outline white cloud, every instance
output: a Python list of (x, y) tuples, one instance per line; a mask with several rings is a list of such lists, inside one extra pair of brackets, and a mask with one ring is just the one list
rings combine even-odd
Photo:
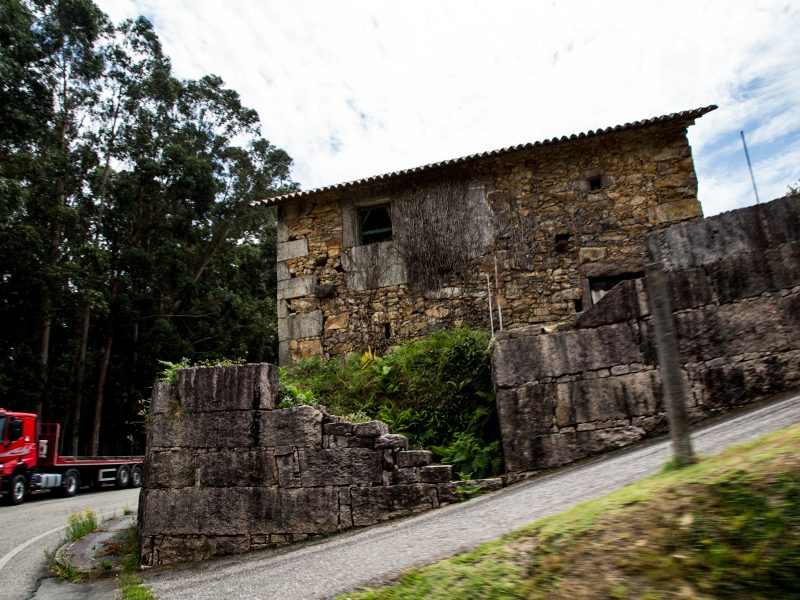
[(261, 115), (265, 135), (295, 158), (294, 176), (306, 189), (525, 142), (583, 131), (715, 103), (721, 106), (690, 129), (705, 214), (751, 203), (752, 193), (738, 182), (742, 158), (737, 131), (745, 128), (765, 200), (780, 194), (800, 176), (797, 145), (800, 141), (800, 5), (786, 1), (747, 3), (682, 1), (662, 2), (465, 2), (461, 0), (387, 2), (306, 0), (302, 2), (189, 0), (100, 0), (99, 4), (115, 20), (142, 13), (152, 20), (179, 77), (194, 77), (216, 72)]

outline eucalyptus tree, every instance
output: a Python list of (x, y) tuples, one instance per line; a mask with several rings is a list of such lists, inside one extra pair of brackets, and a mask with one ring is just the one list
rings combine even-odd
[(121, 451), (128, 425), (158, 368), (158, 359), (236, 357), (252, 360), (274, 359), (275, 214), (251, 207), (251, 201), (272, 193), (296, 189), (289, 176), (290, 157), (261, 136), (259, 117), (216, 75), (184, 82), (174, 76), (151, 23), (142, 18), (113, 26), (90, 0), (8, 0), (2, 4), (0, 71), (4, 77), (0, 89), (0, 193), (0, 257), (3, 261), (0, 285), (0, 315), (9, 326), (0, 333), (3, 345), (0, 400), (67, 422), (70, 452), (99, 452), (103, 427), (113, 434), (106, 447)]

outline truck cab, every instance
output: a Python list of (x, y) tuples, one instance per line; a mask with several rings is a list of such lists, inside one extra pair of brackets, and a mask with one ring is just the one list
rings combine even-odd
[(0, 431), (2, 435), (0, 442), (0, 493), (10, 498), (24, 496), (28, 483), (27, 473), (36, 468), (39, 442), (38, 438), (37, 415), (29, 413), (14, 413), (0, 409)]

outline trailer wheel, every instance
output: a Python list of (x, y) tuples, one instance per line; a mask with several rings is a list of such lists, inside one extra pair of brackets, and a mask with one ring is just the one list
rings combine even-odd
[(142, 486), (142, 470), (140, 466), (136, 465), (131, 469), (130, 484), (132, 488), (138, 488)]
[(27, 478), (22, 474), (18, 474), (13, 476), (8, 494), (7, 501), (10, 505), (21, 505), (27, 495)]
[(130, 468), (126, 465), (121, 465), (118, 469), (116, 475), (116, 487), (120, 489), (128, 487), (130, 480)]
[(77, 493), (80, 487), (80, 475), (78, 471), (74, 469), (70, 469), (63, 475), (61, 487), (57, 490), (62, 497), (72, 497)]

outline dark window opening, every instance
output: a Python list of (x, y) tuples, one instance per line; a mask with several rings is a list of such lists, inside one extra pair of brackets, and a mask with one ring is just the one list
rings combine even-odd
[(567, 233), (561, 233), (555, 235), (555, 250), (558, 252), (565, 252), (568, 248), (568, 246), (571, 235)]
[(590, 296), (592, 305), (596, 304), (601, 298), (619, 283), (624, 281), (631, 280), (643, 277), (645, 273), (639, 272), (633, 273), (626, 273), (614, 276), (606, 276), (589, 279)]
[(599, 175), (593, 176), (588, 178), (589, 187), (590, 191), (594, 191), (602, 189), (602, 177)]
[(583, 311), (583, 304), (582, 299), (578, 298), (573, 300), (574, 304), (574, 308), (576, 313), (579, 313)]
[(360, 244), (367, 244), (389, 240), (392, 238), (392, 226), (389, 203), (380, 205), (358, 208), (359, 239)]
[(390, 339), (391, 337), (391, 327), (389, 323), (385, 323), (384, 326), (384, 335), (385, 339)]

